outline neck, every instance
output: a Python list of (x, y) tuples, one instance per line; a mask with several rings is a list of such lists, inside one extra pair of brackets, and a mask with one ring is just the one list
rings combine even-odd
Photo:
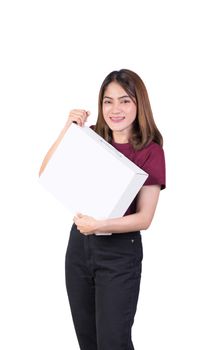
[(113, 131), (113, 139), (115, 143), (120, 143), (120, 144), (124, 143), (128, 143), (129, 142), (128, 135), (123, 133), (119, 131)]

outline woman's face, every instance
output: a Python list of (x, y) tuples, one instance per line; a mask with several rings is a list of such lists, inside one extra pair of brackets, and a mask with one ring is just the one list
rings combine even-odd
[(132, 127), (132, 124), (136, 118), (137, 112), (137, 108), (136, 103), (134, 103), (132, 99), (128, 96), (124, 89), (116, 82), (111, 82), (106, 88), (104, 93), (103, 100), (102, 110), (104, 119), (107, 124), (112, 131), (124, 132), (125, 134), (129, 135)]

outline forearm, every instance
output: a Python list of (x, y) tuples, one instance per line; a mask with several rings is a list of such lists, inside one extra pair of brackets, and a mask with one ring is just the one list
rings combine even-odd
[(121, 233), (138, 231), (147, 229), (149, 226), (148, 220), (141, 214), (143, 213), (134, 213), (136, 214), (132, 214), (118, 218), (114, 218), (110, 219), (102, 220), (99, 221), (100, 224), (97, 230), (97, 232), (104, 233), (104, 232), (115, 233)]
[(73, 220), (80, 232), (85, 234), (102, 233), (122, 233), (138, 231), (142, 230), (146, 230), (150, 225), (152, 221), (154, 215), (158, 200), (160, 191), (160, 185), (152, 185), (150, 186), (143, 186), (137, 196), (137, 204), (136, 213), (117, 218), (99, 220), (90, 216), (85, 215), (81, 213), (77, 213)]
[(55, 151), (65, 134), (67, 130), (67, 129), (66, 125), (62, 130), (57, 139), (51, 147), (47, 153), (42, 163), (41, 167), (39, 171), (39, 177), (41, 174), (44, 170), (51, 157)]

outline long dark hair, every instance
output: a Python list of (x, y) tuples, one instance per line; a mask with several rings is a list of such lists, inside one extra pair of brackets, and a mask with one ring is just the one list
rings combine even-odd
[(163, 138), (155, 123), (152, 112), (147, 91), (145, 85), (140, 77), (134, 72), (130, 70), (126, 69), (122, 69), (118, 71), (113, 71), (107, 75), (102, 84), (100, 88), (99, 94), (98, 109), (98, 118), (94, 130), (107, 141), (110, 142), (112, 141), (112, 132), (104, 120), (102, 108), (103, 102), (103, 98), (106, 87), (112, 82), (117, 82), (125, 91), (132, 100), (136, 103), (137, 107), (137, 115), (133, 125), (129, 141), (132, 145), (135, 150), (139, 150), (146, 146), (152, 141), (157, 143), (162, 146), (163, 144)]

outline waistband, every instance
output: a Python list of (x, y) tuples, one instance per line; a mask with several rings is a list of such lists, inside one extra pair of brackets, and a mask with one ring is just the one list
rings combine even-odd
[[(132, 231), (134, 232), (118, 233), (113, 233), (110, 235), (97, 235), (95, 234), (91, 236), (98, 238), (97, 239), (105, 238), (109, 239), (122, 238), (136, 238), (140, 236), (141, 234), (141, 232), (139, 231)], [(79, 232), (74, 222), (70, 230), (72, 230), (73, 229)], [(89, 237), (90, 235), (86, 236), (84, 237)]]
[(100, 239), (104, 237), (108, 239), (108, 238), (111, 239), (121, 238), (125, 239), (130, 238), (136, 238), (140, 236), (140, 231), (133, 231), (135, 232), (119, 233), (112, 233), (112, 234), (108, 236), (104, 235), (106, 236), (100, 235), (93, 235), (99, 239), (100, 237)]

